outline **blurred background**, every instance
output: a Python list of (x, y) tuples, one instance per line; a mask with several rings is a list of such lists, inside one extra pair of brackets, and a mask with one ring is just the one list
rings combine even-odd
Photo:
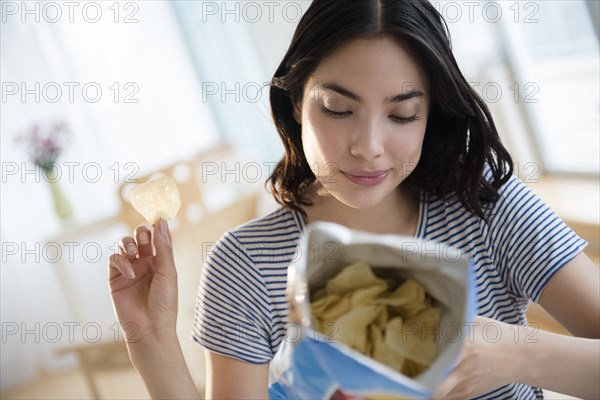
[[(285, 52), (297, 24), (311, 1), (1, 1), (0, 60), (1, 98), (0, 117), (2, 179), (0, 228), (2, 245), (1, 284), (1, 398), (148, 398), (142, 382), (131, 366), (113, 312), (107, 285), (107, 259), (116, 249), (116, 241), (142, 222), (127, 202), (127, 187), (158, 172), (172, 175), (177, 181), (184, 201), (176, 220), (171, 221), (180, 283), (178, 331), (190, 370), (200, 392), (204, 386), (202, 349), (190, 339), (196, 291), (204, 257), (212, 244), (224, 231), (276, 207), (263, 184), (283, 152), (269, 114), (268, 83)], [(599, 2), (578, 0), (546, 1), (431, 1), (447, 20), (456, 57), (466, 78), (490, 105), (501, 135), (514, 157), (519, 176), (590, 243), (586, 252), (598, 263), (599, 239), (600, 97), (598, 40)], [(564, 329), (533, 304), (529, 316), (545, 328), (564, 333)]]

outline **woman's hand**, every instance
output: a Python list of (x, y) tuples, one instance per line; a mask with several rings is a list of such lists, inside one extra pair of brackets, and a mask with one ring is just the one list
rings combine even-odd
[[(145, 226), (136, 227), (134, 237), (123, 237), (119, 244), (119, 254), (113, 254), (109, 261), (109, 285), (113, 303), (118, 320), (124, 332), (127, 343), (139, 343), (147, 337), (159, 338), (175, 334), (177, 313), (177, 275), (173, 257), (171, 237), (167, 223), (161, 219), (155, 223), (152, 232)], [(157, 254), (153, 256), (152, 237)]]
[(535, 340), (531, 334), (536, 332), (532, 331), (523, 334), (525, 327), (519, 327), (484, 317), (477, 316), (468, 332), (463, 332), (464, 347), (457, 363), (433, 395), (431, 399), (465, 399), (475, 397), (493, 390), (501, 386), (517, 381), (524, 361), (518, 350), (518, 343), (527, 340)]
[[(145, 225), (137, 227), (133, 237), (125, 237), (120, 240), (119, 253), (111, 256), (109, 262), (109, 285), (114, 306), (119, 322), (123, 328), (131, 360), (145, 383), (151, 398), (177, 399), (200, 399), (199, 394), (185, 362), (176, 333), (177, 305), (177, 275), (173, 257), (172, 241), (167, 222), (160, 220), (154, 224), (152, 233)], [(153, 256), (152, 237), (156, 254)], [(131, 270), (135, 276), (129, 275)]]

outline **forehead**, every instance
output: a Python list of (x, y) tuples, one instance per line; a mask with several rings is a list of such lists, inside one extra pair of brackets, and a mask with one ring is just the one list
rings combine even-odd
[(356, 38), (345, 43), (320, 62), (311, 77), (311, 81), (320, 83), (332, 81), (342, 84), (351, 85), (356, 88), (368, 87), (372, 90), (379, 87), (383, 90), (397, 90), (406, 85), (416, 85), (423, 90), (425, 90), (427, 82), (422, 68), (411, 54), (407, 47), (390, 37), (379, 37), (377, 38)]

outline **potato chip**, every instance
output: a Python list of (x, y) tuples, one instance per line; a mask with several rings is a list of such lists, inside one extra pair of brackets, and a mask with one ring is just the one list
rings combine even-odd
[(369, 326), (369, 338), (371, 342), (371, 352), (369, 353), (372, 358), (385, 365), (400, 372), (406, 359), (403, 357), (388, 346), (383, 339), (384, 338), (382, 330), (376, 325), (373, 324)]
[(427, 340), (431, 340), (435, 341), (437, 339), (436, 335), (438, 331), (438, 326), (441, 316), (441, 308), (437, 307), (426, 307), (415, 316), (409, 319), (405, 322), (408, 324), (412, 324), (419, 328), (419, 332), (423, 341)]
[(166, 220), (174, 218), (178, 211), (181, 205), (180, 196), (175, 182), (172, 178), (162, 175), (146, 182), (138, 185), (130, 189), (129, 194), (130, 201), (135, 210), (143, 216), (150, 225), (154, 224), (157, 220), (162, 218)]
[(383, 310), (373, 322), (373, 325), (377, 326), (380, 330), (384, 330), (388, 322), (389, 316), (388, 308), (384, 306)]
[(386, 290), (388, 290), (386, 286), (375, 285), (374, 286), (358, 289), (352, 293), (347, 295), (350, 299), (352, 308), (358, 307), (362, 305), (372, 304), (376, 297)]
[(337, 329), (334, 338), (338, 340), (342, 343), (364, 354), (366, 353), (367, 345), (367, 327), (378, 315), (384, 308), (380, 305), (370, 305), (361, 307), (350, 311), (339, 318), (335, 321)]
[(429, 340), (422, 340), (421, 327), (415, 324), (404, 323), (401, 318), (394, 318), (388, 322), (385, 331), (385, 341), (386, 345), (402, 356), (423, 365), (430, 365), (434, 360), (437, 354), (437, 347), (435, 342), (435, 338), (427, 337)]
[(416, 376), (420, 374), (425, 371), (428, 367), (427, 365), (423, 365), (416, 362), (410, 359), (406, 359), (400, 371), (402, 373), (406, 375), (411, 377)]
[(344, 295), (348, 292), (374, 285), (388, 287), (385, 281), (376, 277), (373, 273), (370, 266), (364, 262), (359, 262), (346, 267), (335, 277), (327, 282), (326, 287), (328, 294)]
[(334, 320), (351, 310), (351, 302), (349, 296), (342, 297), (334, 295), (330, 295), (311, 304), (311, 314), (322, 321), (329, 321)]
[(422, 286), (412, 279), (407, 279), (404, 283), (399, 286), (389, 297), (376, 300), (377, 304), (385, 304), (391, 306), (395, 311), (404, 316), (408, 317), (413, 316), (425, 308), (425, 291)]
[[(384, 279), (377, 277), (366, 262), (359, 262), (346, 267), (336, 276), (327, 282), (326, 287), (315, 291), (315, 299), (311, 304), (311, 312), (318, 330), (324, 333), (325, 324), (334, 330), (328, 333), (328, 338), (334, 339), (410, 377), (418, 375), (427, 369), (437, 355), (437, 329), (441, 314), (441, 308), (432, 306), (433, 300), (427, 296), (423, 287), (411, 278), (398, 285), (398, 280), (388, 276)], [(396, 289), (390, 293), (390, 287)]]
[(315, 291), (315, 292), (311, 297), (312, 300), (310, 301), (317, 301), (322, 299), (326, 297), (327, 296), (327, 292), (326, 288), (322, 288), (320, 289)]

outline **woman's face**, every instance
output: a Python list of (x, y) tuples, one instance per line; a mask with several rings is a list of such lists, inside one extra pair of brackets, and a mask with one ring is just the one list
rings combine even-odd
[(302, 126), (302, 139), (305, 156), (319, 183), (335, 198), (348, 206), (364, 209), (374, 207), (386, 199), (411, 172), (419, 161), (427, 122), (429, 104), (425, 76), (412, 57), (392, 38), (363, 38), (350, 41), (321, 62), (309, 79), (304, 90), (302, 103), (295, 107), (294, 117)]

